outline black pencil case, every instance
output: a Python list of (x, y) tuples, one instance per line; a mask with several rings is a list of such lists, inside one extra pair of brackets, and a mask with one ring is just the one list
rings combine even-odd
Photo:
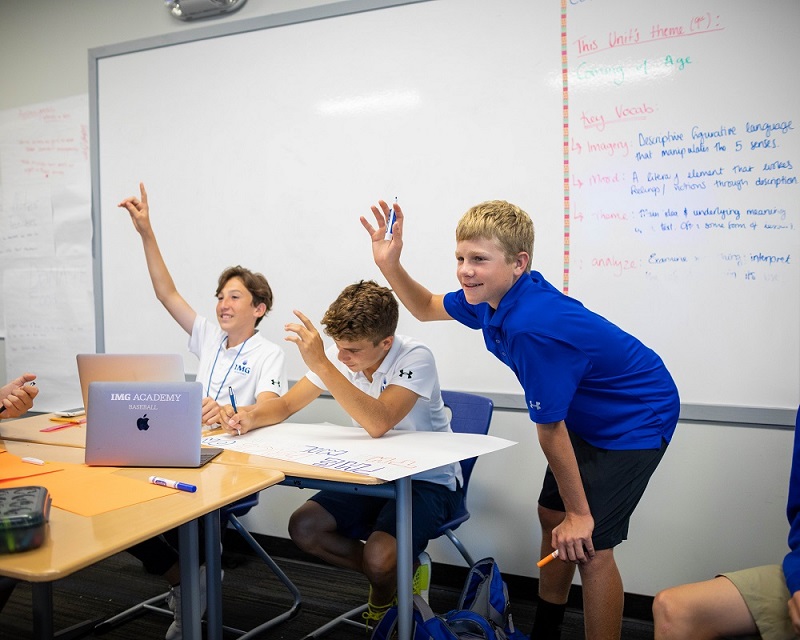
[(39, 547), (45, 541), (46, 529), (52, 500), (48, 490), (41, 486), (26, 486), (0, 489), (0, 553), (10, 553), (24, 551)]

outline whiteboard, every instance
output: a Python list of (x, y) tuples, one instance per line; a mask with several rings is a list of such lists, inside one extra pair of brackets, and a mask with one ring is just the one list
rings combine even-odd
[(795, 32), (800, 23), (800, 4), (792, 0), (773, 0), (759, 5), (744, 2), (668, 3), (653, 11), (635, 11), (633, 2), (614, 2), (615, 11), (602, 11), (606, 3), (571, 3), (568, 14), (569, 56), (570, 268), (569, 293), (631, 331), (662, 355), (677, 381), (683, 402), (787, 408), (792, 416), (800, 402), (800, 194), (800, 113), (797, 77), (787, 75), (780, 61), (797, 59), (800, 52)]
[[(358, 220), (378, 198), (398, 198), (407, 213), (404, 261), (410, 271), (434, 291), (455, 290), (454, 227), (462, 212), (477, 202), (502, 197), (529, 211), (537, 228), (533, 268), (658, 350), (676, 377), (684, 402), (697, 406), (796, 408), (800, 363), (797, 285), (797, 186), (774, 191), (789, 220), (792, 263), (769, 288), (761, 283), (737, 291), (741, 304), (725, 292), (713, 301), (714, 327), (707, 325), (709, 310), (693, 325), (697, 340), (687, 346), (684, 319), (672, 304), (667, 315), (659, 314), (661, 298), (684, 293), (689, 302), (703, 300), (709, 287), (719, 290), (716, 276), (705, 278), (705, 262), (679, 288), (670, 277), (647, 281), (606, 277), (600, 269), (581, 269), (579, 259), (592, 259), (591, 226), (576, 224), (578, 214), (591, 218), (587, 204), (606, 197), (602, 189), (570, 189), (570, 174), (630, 173), (630, 159), (607, 158), (601, 169), (569, 150), (578, 110), (595, 103), (604, 110), (616, 102), (604, 88), (579, 87), (570, 55), (579, 44), (570, 31), (572, 19), (585, 37), (603, 34), (612, 26), (594, 18), (605, 13), (620, 19), (617, 29), (634, 22), (628, 3), (570, 3), (570, 7), (522, 0), (434, 0), (418, 3), (346, 2), (90, 50), (98, 351), (185, 353), (187, 372), (197, 371), (195, 359), (186, 352), (186, 336), (153, 298), (138, 235), (117, 203), (144, 181), (151, 197), (151, 216), (167, 263), (183, 296), (202, 314), (213, 317), (216, 277), (226, 266), (239, 263), (266, 274), (275, 292), (275, 306), (259, 330), (281, 345), (294, 308), (317, 321), (344, 286), (363, 277), (384, 281), (372, 261), (368, 239)], [(399, 331), (427, 342), (435, 353), (443, 387), (493, 395), (504, 406), (524, 406), (514, 375), (485, 351), (481, 335), (454, 323), (419, 323), (402, 310)], [(726, 29), (675, 41), (692, 48), (694, 83), (722, 83), (736, 93), (746, 70), (765, 74), (756, 49), (745, 55), (739, 43), (763, 24), (765, 11), (728, 10), (719, 2)], [(681, 101), (681, 108), (662, 115), (676, 128), (719, 114), (713, 91), (687, 105), (673, 76), (663, 73), (648, 79), (658, 96)], [(728, 310), (755, 324), (764, 320), (748, 303), (769, 303), (775, 331), (750, 331), (751, 348), (732, 347), (725, 338), (739, 339)], [(772, 347), (776, 332), (783, 350), (772, 361), (768, 380), (750, 374), (754, 365), (761, 374), (761, 347)], [(798, 109), (780, 90), (769, 106), (784, 120)], [(306, 369), (292, 345), (285, 343), (290, 379), (302, 376)], [(669, 8), (669, 20), (690, 21), (694, 13), (688, 0)], [(797, 134), (794, 130), (783, 137), (796, 168)], [(628, 240), (609, 227), (603, 238), (610, 248)], [(787, 57), (797, 49), (789, 36), (777, 43)], [(794, 3), (780, 2), (790, 22), (798, 16)], [(756, 118), (770, 118), (759, 100), (753, 98)], [(693, 376), (699, 358), (709, 363), (702, 376)], [(704, 240), (720, 251), (725, 240), (711, 236)], [(704, 358), (693, 346), (698, 340), (711, 349)], [(678, 206), (677, 195), (669, 195), (660, 206)], [(708, 370), (720, 383), (707, 391)], [(720, 347), (742, 356), (719, 357)], [(636, 131), (619, 126), (626, 140)], [(651, 233), (648, 244), (663, 242)], [(719, 95), (727, 106), (730, 91)]]

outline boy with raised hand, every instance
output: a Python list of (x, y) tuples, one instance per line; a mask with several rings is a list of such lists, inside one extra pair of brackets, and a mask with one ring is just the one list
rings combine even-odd
[[(218, 424), (220, 418), (218, 402), (228, 398), (231, 388), (242, 405), (254, 404), (257, 398), (278, 396), (288, 387), (282, 349), (259, 333), (258, 326), (273, 306), (273, 293), (266, 277), (239, 265), (226, 268), (219, 277), (216, 286), (216, 323), (200, 315), (179, 292), (164, 260), (151, 222), (148, 196), (144, 183), (139, 183), (140, 195), (126, 198), (118, 206), (126, 210), (142, 242), (147, 268), (156, 297), (173, 318), (189, 336), (188, 348), (199, 360), (196, 380), (203, 384), (202, 422), (206, 425)], [(142, 562), (147, 572), (163, 576), (171, 587), (167, 602), (175, 616), (165, 635), (165, 640), (182, 640), (180, 573), (177, 528), (133, 546), (129, 551)], [(205, 608), (205, 564), (201, 568), (201, 608)], [(201, 545), (201, 559), (205, 556)]]
[[(334, 342), (326, 351), (319, 333), (307, 316), (295, 310), (299, 323), (288, 323), (286, 340), (295, 343), (310, 371), (280, 398), (258, 399), (254, 407), (242, 408), (235, 414), (230, 406), (222, 406), (223, 425), (233, 436), (284, 421), (327, 390), (355, 422), (375, 439), (394, 429), (401, 430), (451, 432), (449, 418), (444, 407), (433, 353), (422, 343), (395, 333), (398, 320), (398, 304), (390, 290), (367, 280), (346, 287), (328, 309), (321, 322)], [(397, 564), (395, 502), (389, 499), (320, 491), (291, 515), (289, 526), (290, 537), (302, 549), (334, 565), (362, 572), (370, 583), (368, 609), (363, 615), (369, 627), (375, 624), (395, 601)], [(418, 558), (414, 579), (415, 592), (425, 595), (429, 581), (430, 562), (423, 550), (440, 526), (452, 517), (463, 500), (461, 466), (455, 462), (412, 476), (412, 525), (413, 557)]]
[(675, 384), (659, 356), (641, 342), (554, 288), (537, 272), (529, 269), (535, 234), (531, 218), (518, 207), (502, 200), (477, 205), (465, 213), (456, 227), (456, 270), (461, 289), (445, 295), (433, 294), (410, 276), (400, 263), (404, 219), (402, 209), (395, 203), (391, 236), (386, 234), (392, 212), (384, 200), (371, 208), (378, 227), (362, 217), (361, 222), (371, 237), (374, 260), (403, 304), (421, 321), (454, 319), (483, 333), (487, 348), (514, 371), (523, 388), (531, 420), (536, 423), (539, 441), (548, 463), (537, 509), (542, 529), (541, 556), (558, 551), (558, 560), (540, 569), (539, 596), (532, 636), (538, 640), (557, 639), (576, 565), (582, 577), (586, 637), (595, 640), (620, 638), (624, 591), (612, 550), (627, 537), (629, 519), (676, 428), (680, 402)]

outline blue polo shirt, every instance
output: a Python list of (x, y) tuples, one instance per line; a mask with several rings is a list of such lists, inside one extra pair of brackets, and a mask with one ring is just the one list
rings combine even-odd
[(789, 592), (793, 595), (800, 590), (800, 408), (799, 406), (796, 421), (793, 451), (787, 507), (787, 514), (790, 526), (788, 540), (790, 551), (783, 560), (783, 571)]
[(514, 371), (523, 388), (531, 419), (537, 423), (551, 423), (564, 420), (568, 428), (596, 447), (615, 450), (658, 449), (663, 439), (669, 442), (676, 427), (679, 411), (678, 391), (661, 358), (638, 340), (601, 316), (587, 309), (578, 301), (565, 295), (546, 281), (540, 273), (533, 271), (522, 276), (504, 296), (496, 311), (486, 303), (471, 305), (466, 302), (463, 291), (448, 293), (444, 299), (445, 309), (451, 317), (471, 328), (482, 330), (487, 348)]

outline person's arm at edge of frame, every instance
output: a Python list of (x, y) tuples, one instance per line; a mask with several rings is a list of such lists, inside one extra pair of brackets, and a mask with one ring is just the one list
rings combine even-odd
[(150, 278), (157, 298), (186, 333), (191, 335), (194, 322), (197, 314), (191, 306), (179, 293), (163, 258), (150, 221), (148, 199), (144, 184), (140, 182), (140, 199), (129, 197), (119, 203), (118, 207), (127, 209), (136, 230), (141, 237)]
[(594, 523), (582, 483), (580, 473), (564, 420), (555, 423), (537, 424), (538, 439), (543, 452), (558, 484), (559, 492), (565, 505), (566, 515), (564, 521), (553, 530), (553, 539), (551, 543), (554, 549), (558, 549), (560, 559), (573, 562), (586, 563), (595, 555), (592, 539)]
[(444, 296), (440, 294), (434, 294), (410, 276), (400, 262), (400, 257), (403, 244), (403, 232), (404, 216), (398, 203), (393, 205), (396, 219), (392, 228), (392, 236), (390, 240), (385, 239), (391, 209), (385, 201), (380, 200), (377, 206), (370, 207), (377, 223), (377, 229), (363, 216), (359, 220), (371, 237), (373, 257), (376, 264), (402, 303), (414, 317), (421, 321), (448, 320), (452, 319), (445, 309), (443, 300)]
[(7, 418), (16, 418), (22, 416), (33, 407), (33, 401), (39, 391), (38, 387), (32, 385), (37, 375), (30, 373), (25, 373), (0, 388), (0, 407), (2, 407), (2, 411), (0, 411), (0, 419)]
[(798, 410), (795, 428), (792, 463), (791, 467), (787, 506), (787, 515), (790, 525), (788, 540), (790, 551), (783, 560), (783, 570), (788, 589), (791, 595), (788, 606), (794, 632), (800, 636), (800, 407)]

